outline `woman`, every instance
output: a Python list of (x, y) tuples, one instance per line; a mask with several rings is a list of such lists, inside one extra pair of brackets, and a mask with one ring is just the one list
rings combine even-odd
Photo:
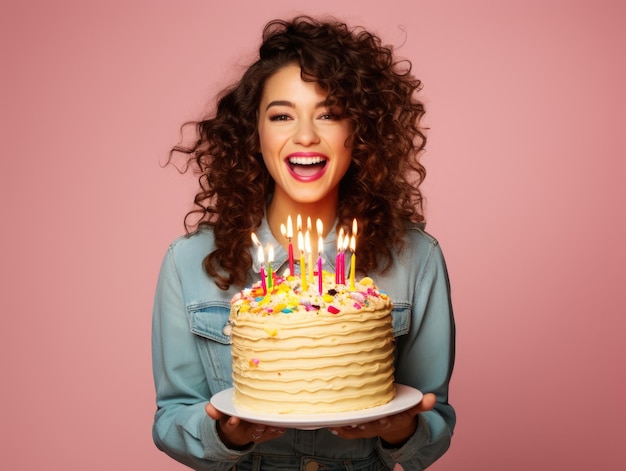
[[(418, 187), (426, 174), (418, 159), (426, 141), (419, 122), (425, 110), (416, 95), (421, 83), (411, 75), (409, 62), (398, 62), (377, 37), (362, 29), (352, 29), (337, 20), (322, 21), (300, 16), (291, 21), (272, 21), (266, 26), (258, 60), (249, 67), (239, 82), (220, 95), (214, 115), (194, 124), (198, 137), (191, 145), (174, 147), (172, 155), (183, 153), (200, 171), (200, 189), (195, 198), (196, 208), (186, 218), (188, 234), (171, 244), (160, 273), (154, 307), (153, 359), (157, 404), (153, 433), (156, 446), (177, 460), (193, 468), (205, 470), (322, 469), (383, 470), (400, 463), (406, 471), (426, 468), (448, 449), (455, 422), (455, 412), (448, 402), (448, 386), (454, 359), (454, 327), (445, 262), (436, 240), (423, 231), (422, 197)], [(426, 392), (422, 401), (408, 411), (355, 427), (339, 427), (309, 431), (264, 426), (221, 414), (209, 402), (212, 395), (231, 386), (231, 363), (229, 339), (225, 332), (231, 296), (258, 277), (259, 268), (253, 259), (251, 232), (276, 246), (275, 267), (282, 272), (287, 262), (286, 242), (280, 228), (290, 214), (323, 221), (326, 254), (336, 248), (336, 231), (358, 217), (359, 273), (372, 275), (394, 302), (393, 322), (396, 341), (396, 381)]]

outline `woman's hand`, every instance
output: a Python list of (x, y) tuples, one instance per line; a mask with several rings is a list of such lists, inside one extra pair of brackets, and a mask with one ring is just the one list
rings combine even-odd
[(283, 435), (286, 429), (247, 422), (236, 417), (228, 416), (217, 410), (210, 402), (205, 408), (207, 414), (213, 419), (217, 421), (217, 428), (220, 438), (225, 445), (232, 449), (241, 449), (246, 447), (252, 442), (259, 443), (273, 439)]
[(416, 416), (421, 412), (432, 410), (436, 402), (436, 396), (430, 393), (425, 394), (421, 402), (415, 406), (405, 411), (395, 415), (384, 417), (375, 421), (364, 423), (354, 426), (335, 427), (329, 428), (330, 432), (342, 438), (348, 439), (380, 437), (386, 443), (392, 446), (400, 446), (405, 442), (414, 434), (417, 427), (417, 420)]

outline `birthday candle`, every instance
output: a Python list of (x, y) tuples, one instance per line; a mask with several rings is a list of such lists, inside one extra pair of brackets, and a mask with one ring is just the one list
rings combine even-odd
[(258, 258), (260, 265), (260, 276), (263, 295), (266, 295), (267, 293), (266, 277), (265, 273), (264, 264), (264, 256), (263, 247), (259, 244), (258, 251)]
[(345, 284), (345, 252), (348, 250), (350, 238), (348, 234), (345, 234), (343, 241), (342, 249), (341, 254), (341, 280), (340, 278), (341, 284)]
[(323, 277), (322, 264), (323, 238), (320, 236), (318, 240), (319, 253), (317, 262), (318, 280), (318, 290), (320, 295), (323, 294)]
[(267, 295), (267, 289), (265, 273), (264, 266), (264, 253), (263, 248), (258, 238), (254, 232), (252, 232), (251, 237), (253, 244), (258, 247), (257, 255), (258, 261), (260, 265), (260, 276), (263, 295)]
[(267, 289), (272, 289), (273, 287), (273, 272), (272, 263), (274, 260), (274, 252), (273, 247), (270, 243), (268, 249), (268, 276)]
[(309, 279), (312, 284), (314, 280), (313, 269), (312, 254), (312, 250), (310, 238), (310, 233), (308, 229), (305, 234), (305, 250), (307, 254), (308, 272)]
[(340, 285), (341, 279), (341, 253), (343, 241), (343, 235), (344, 233), (343, 228), (341, 228), (337, 240), (337, 245), (336, 264), (335, 283)]
[(288, 249), (289, 271), (290, 275), (294, 275), (294, 260), (292, 239), (293, 237), (293, 230), (291, 217), (289, 214), (287, 221), (287, 227), (282, 223), (280, 228), (282, 235), (287, 239), (288, 245)]
[(287, 229), (286, 234), (288, 242), (288, 246), (289, 266), (290, 274), (293, 275), (294, 271), (294, 261), (293, 246), (292, 242), (293, 234), (292, 220), (290, 215), (288, 215), (287, 222)]
[(350, 271), (350, 288), (351, 290), (355, 290), (355, 267), (356, 263), (355, 248), (355, 237), (356, 236), (352, 235), (350, 241), (350, 248), (352, 252), (351, 258)]
[(298, 231), (298, 248), (300, 252), (300, 268), (302, 288), (303, 292), (307, 290), (306, 270), (305, 263), (304, 251), (305, 253), (304, 241), (303, 236), (301, 231)]
[(318, 236), (318, 258), (317, 262), (318, 280), (318, 289), (320, 296), (323, 292), (323, 287), (322, 264), (323, 242), (323, 223), (320, 219), (316, 219), (316, 228)]
[(357, 223), (356, 219), (353, 219), (352, 230), (352, 235), (350, 241), (350, 248), (352, 252), (351, 258), (350, 273), (350, 289), (353, 290), (355, 289), (355, 275), (356, 257), (355, 253), (356, 249)]

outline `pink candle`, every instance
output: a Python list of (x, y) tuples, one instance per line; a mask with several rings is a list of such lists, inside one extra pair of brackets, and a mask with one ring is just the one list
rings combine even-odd
[(291, 217), (289, 214), (287, 221), (287, 226), (281, 223), (281, 232), (283, 236), (287, 239), (288, 243), (288, 249), (289, 271), (289, 275), (292, 276), (294, 275), (294, 257), (292, 240), (293, 236), (293, 229)]
[(323, 294), (323, 273), (322, 260), (323, 244), (323, 240), (322, 236), (319, 236), (318, 241), (318, 258), (317, 262), (318, 280), (318, 290), (320, 295)]
[(260, 265), (260, 274), (261, 284), (263, 295), (267, 295), (267, 288), (265, 271), (264, 266), (264, 253), (263, 248), (254, 231), (251, 236), (253, 243), (258, 247), (257, 254), (258, 261)]
[(341, 259), (340, 263), (341, 269), (341, 273), (340, 282), (345, 285), (345, 253), (348, 248), (350, 239), (348, 234), (345, 234), (343, 241), (341, 253)]
[(341, 279), (341, 268), (340, 264), (341, 260), (341, 251), (343, 243), (343, 232), (344, 234), (343, 228), (341, 228), (337, 240), (337, 247), (336, 264), (335, 283), (340, 285)]
[(266, 276), (265, 271), (263, 265), (261, 265), (260, 270), (261, 285), (262, 289), (263, 295), (266, 295), (267, 293), (267, 289)]
[(318, 259), (317, 263), (318, 275), (318, 289), (320, 296), (323, 292), (323, 279), (322, 264), (323, 242), (324, 244), (323, 237), (323, 224), (321, 220), (317, 218), (316, 222), (316, 226), (318, 237)]

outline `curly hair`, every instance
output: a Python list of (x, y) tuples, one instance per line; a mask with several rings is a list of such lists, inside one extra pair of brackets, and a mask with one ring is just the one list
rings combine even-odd
[(195, 208), (185, 216), (185, 227), (188, 234), (203, 226), (213, 226), (216, 247), (203, 260), (203, 267), (221, 289), (245, 285), (253, 260), (246, 249), (252, 245), (250, 233), (260, 227), (267, 203), (275, 186), (260, 155), (256, 116), (266, 80), (285, 65), (295, 64), (300, 67), (302, 79), (318, 83), (328, 94), (329, 105), (342, 109), (344, 118), (352, 122), (354, 131), (349, 143), (353, 153), (350, 167), (340, 184), (336, 227), (349, 228), (354, 217), (358, 218), (359, 269), (365, 273), (379, 269), (383, 271), (391, 267), (393, 250), (401, 250), (408, 224), (424, 222), (420, 185), (426, 175), (419, 159), (427, 140), (420, 123), (424, 110), (423, 103), (416, 97), (422, 83), (412, 75), (410, 61), (395, 59), (392, 47), (382, 45), (380, 38), (360, 27), (353, 28), (335, 19), (319, 20), (300, 15), (290, 21), (274, 20), (265, 25), (258, 59), (248, 68), (240, 81), (218, 95), (216, 111), (209, 118), (185, 124), (195, 126), (194, 142), (190, 145), (177, 145), (170, 151), (170, 162), (174, 153), (185, 153), (188, 162), (200, 172), (199, 189), (194, 199)]

